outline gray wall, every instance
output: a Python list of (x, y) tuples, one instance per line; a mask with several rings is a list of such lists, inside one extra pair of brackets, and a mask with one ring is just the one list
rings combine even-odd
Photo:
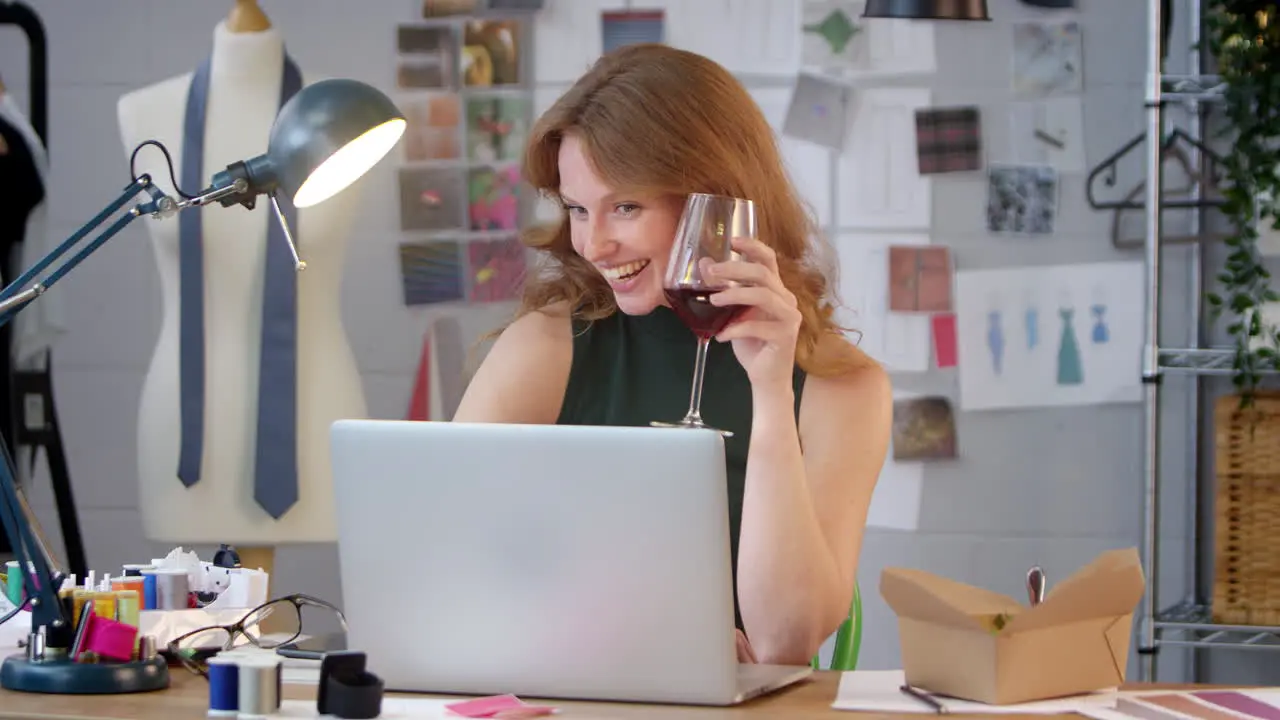
[[(1026, 567), (1040, 563), (1052, 579), (1064, 577), (1105, 549), (1138, 544), (1140, 536), (1141, 408), (1137, 405), (967, 414), (958, 419), (962, 458), (928, 467), (919, 532), (868, 531), (859, 572), (867, 603), (862, 667), (887, 669), (900, 663), (893, 618), (876, 591), (878, 571), (893, 564), (920, 567), (1020, 597)], [(160, 319), (159, 294), (149, 241), (135, 226), (62, 283), (72, 328), (54, 353), (58, 402), (91, 565), (101, 570), (167, 551), (141, 536), (136, 496), (134, 451), (138, 396)], [(128, 172), (116, 125), (115, 100), (126, 91), (190, 70), (206, 53), (213, 28), (231, 4), (189, 0), (26, 0), (38, 9), (48, 29), (51, 53), (52, 228), (61, 238), (98, 211)], [(364, 182), (369, 203), (349, 252), (343, 310), (374, 417), (401, 417), (405, 410), (422, 334), (433, 312), (402, 307), (397, 286), (394, 163), (384, 164)], [(1136, 253), (1114, 251), (1108, 240), (1111, 216), (1086, 207), (1083, 175), (1062, 178), (1058, 233), (1036, 243), (993, 238), (984, 230), (982, 175), (942, 177), (933, 184), (933, 242), (951, 245), (958, 269), (1138, 258)], [(1088, 164), (1095, 164), (1142, 130), (1146, 3), (1141, 0), (1078, 0), (1085, 45), (1085, 126)], [(291, 53), (313, 74), (351, 76), (391, 90), (394, 24), (413, 18), (418, 1), (270, 0), (262, 4), (287, 37)], [(1008, 116), (1011, 20), (1055, 15), (1012, 0), (992, 0), (993, 24), (936, 26), (938, 73), (920, 80), (934, 90), (934, 105), (977, 104), (982, 108), (987, 161), (1000, 161)], [(1197, 462), (1187, 436), (1190, 382), (1166, 382), (1163, 523), (1162, 603), (1181, 598), (1189, 580), (1187, 470)], [(281, 548), (277, 560), (277, 589), (339, 597), (335, 548), (326, 545)], [(1187, 337), (1187, 250), (1175, 248), (1166, 255), (1166, 337), (1179, 344)], [(17, 30), (0, 28), (0, 71), (13, 92), (25, 103), (25, 51)], [(543, 36), (570, 21), (595, 29), (592, 1), (549, 0), (537, 34)], [(956, 397), (957, 374), (949, 371), (894, 378), (898, 387)], [(499, 322), (510, 306), (453, 309), (473, 338)], [(32, 498), (48, 528), (57, 528), (43, 469)], [(1187, 666), (1181, 652), (1164, 652), (1161, 679), (1180, 680)], [(1119, 183), (1125, 188), (1142, 179), (1136, 152)], [(1223, 671), (1231, 680), (1257, 665), (1256, 654)], [(1184, 27), (1175, 31), (1175, 64), (1186, 54)], [(538, 83), (543, 104), (565, 87)], [(643, 4), (679, 9), (681, 0)], [(752, 81), (753, 86), (780, 86), (776, 79)]]

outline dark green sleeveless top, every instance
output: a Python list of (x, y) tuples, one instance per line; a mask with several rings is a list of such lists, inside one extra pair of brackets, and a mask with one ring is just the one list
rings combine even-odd
[[(659, 307), (647, 316), (630, 316), (618, 311), (604, 319), (592, 322), (573, 320), (573, 359), (569, 380), (557, 425), (648, 426), (652, 420), (679, 421), (687, 411), (697, 345), (695, 336), (668, 307)], [(752, 402), (750, 381), (729, 344), (712, 341), (708, 352), (701, 408), (702, 417), (708, 425), (734, 432), (725, 442), (731, 553), (735, 592), (735, 623), (742, 628), (736, 593), (736, 571), (747, 456), (752, 422)], [(805, 376), (798, 366), (793, 373), (797, 418)]]

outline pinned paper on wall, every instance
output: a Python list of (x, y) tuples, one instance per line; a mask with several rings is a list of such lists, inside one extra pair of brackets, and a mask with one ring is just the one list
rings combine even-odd
[(1142, 262), (1115, 262), (963, 271), (956, 274), (955, 289), (959, 354), (960, 397), (962, 410), (977, 410), (1138, 402), (1141, 398), (1141, 358), (1144, 267)]
[(607, 53), (626, 45), (646, 43), (665, 43), (665, 22), (664, 11), (660, 10), (649, 10), (605, 11), (601, 15), (602, 52)]
[(1059, 22), (1019, 22), (1012, 24), (1013, 46), (1012, 69), (1014, 95), (1023, 98), (1038, 98), (1052, 95), (1079, 94), (1083, 87), (1083, 49), (1080, 23), (1073, 21)]
[(1086, 169), (1083, 123), (1083, 105), (1080, 97), (1064, 97), (1012, 103), (1009, 139), (1011, 155), (1016, 164), (1048, 166), (1062, 173), (1083, 173)]
[(803, 0), (800, 31), (802, 65), (816, 71), (850, 77), (885, 76), (931, 73), (937, 68), (933, 23), (897, 19), (878, 19), (870, 23), (862, 19), (867, 0)]
[[(897, 451), (891, 438), (890, 447), (878, 478), (868, 512), (867, 525), (871, 527), (909, 531), (918, 529), (923, 487), (924, 463), (917, 460), (895, 460)], [(921, 397), (917, 394), (905, 391), (894, 390), (895, 408), (900, 401)]]
[(954, 313), (942, 313), (931, 316), (931, 325), (935, 368), (942, 369), (955, 367), (958, 361), (957, 332), (956, 317)]
[(893, 456), (895, 460), (926, 460), (955, 459), (958, 454), (958, 444), (954, 416), (950, 400), (940, 396), (896, 399), (893, 408)]
[(802, 61), (804, 65), (820, 69), (848, 69), (855, 64), (857, 56), (857, 44), (866, 29), (858, 18), (862, 3), (856, 0), (804, 0), (802, 8)]
[(1036, 235), (1053, 234), (1056, 223), (1058, 196), (1058, 179), (1056, 171), (1052, 167), (1038, 166), (992, 166), (988, 172), (987, 227), (993, 233)]
[(848, 86), (832, 79), (802, 72), (797, 78), (786, 117), (783, 124), (783, 131), (786, 135), (818, 144), (839, 151), (843, 149), (851, 118), (852, 91)]
[(929, 315), (922, 313), (894, 313), (889, 310), (889, 247), (894, 246), (929, 246), (929, 237), (918, 235), (841, 232), (833, 237), (839, 269), (839, 294), (842, 306), (837, 312), (837, 322), (850, 329), (849, 339), (892, 372), (924, 372), (928, 370), (931, 356)]
[(826, 228), (832, 223), (831, 198), (832, 175), (831, 170), (831, 151), (826, 147), (789, 136), (781, 132), (788, 112), (792, 92), (784, 88), (754, 88), (749, 91), (778, 136), (778, 142), (784, 164), (797, 190), (812, 209), (818, 224)]
[(970, 171), (980, 169), (983, 163), (980, 112), (977, 107), (954, 107), (950, 108), (932, 108), (917, 110), (915, 114), (918, 167), (920, 174), (932, 174)]

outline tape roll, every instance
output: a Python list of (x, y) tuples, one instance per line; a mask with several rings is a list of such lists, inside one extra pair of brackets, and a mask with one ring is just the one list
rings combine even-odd
[(278, 711), (281, 705), (281, 659), (264, 656), (241, 656), (237, 661), (239, 666), (238, 679), (238, 717), (243, 718), (257, 718), (270, 716)]
[(239, 663), (237, 658), (224, 654), (219, 654), (208, 659), (209, 700), (208, 715), (221, 717), (237, 715), (239, 710)]

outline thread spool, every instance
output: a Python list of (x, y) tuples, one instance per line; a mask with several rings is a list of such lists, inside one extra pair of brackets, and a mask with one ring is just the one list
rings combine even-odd
[(116, 615), (116, 596), (114, 592), (110, 591), (99, 591), (92, 594), (92, 600), (94, 611), (98, 616), (107, 619), (115, 619)]
[(179, 568), (159, 568), (154, 570), (156, 609), (163, 610), (179, 610), (188, 608), (189, 582), (186, 571)]
[(148, 610), (153, 610), (157, 608), (156, 571), (153, 567), (142, 571), (143, 584), (142, 605), (143, 609)]
[(236, 657), (225, 654), (218, 654), (208, 659), (209, 700), (208, 715), (217, 717), (236, 716), (239, 710), (239, 662)]
[(147, 564), (126, 564), (122, 566), (124, 576), (129, 577), (140, 577), (143, 573), (144, 570), (153, 569), (154, 566)]
[(144, 579), (140, 576), (124, 576), (111, 579), (111, 587), (113, 591), (133, 591), (137, 593), (140, 602), (144, 594)]
[[(21, 606), (28, 594), (28, 573), (24, 573), (19, 570), (20, 565), (16, 559), (5, 562), (6, 579), (5, 584), (6, 595), (10, 603), (15, 606)], [(34, 573), (34, 563), (28, 563), (29, 573)]]
[(133, 590), (120, 590), (115, 592), (116, 598), (116, 620), (136, 628), (140, 628), (140, 594)]
[(242, 656), (238, 661), (238, 717), (243, 718), (262, 718), (275, 714), (281, 706), (281, 661), (278, 657), (264, 656)]

